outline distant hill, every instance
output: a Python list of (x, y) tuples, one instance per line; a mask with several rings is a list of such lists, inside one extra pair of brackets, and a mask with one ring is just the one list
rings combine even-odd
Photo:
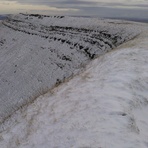
[(2, 20), (6, 19), (6, 15), (0, 15), (0, 20)]
[(145, 18), (110, 18), (113, 19), (125, 20), (129, 21), (140, 22), (148, 23), (148, 18), (143, 19)]
[(106, 19), (110, 19), (121, 20), (130, 21), (139, 22), (148, 23), (148, 18), (134, 18), (120, 17), (102, 17), (104, 18), (97, 16), (72, 16), (75, 17), (80, 17), (89, 18), (93, 18)]

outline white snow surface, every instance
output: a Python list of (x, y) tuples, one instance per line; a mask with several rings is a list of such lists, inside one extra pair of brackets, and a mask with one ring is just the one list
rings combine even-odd
[(116, 49), (101, 56), (94, 60), (86, 67), (85, 71), (59, 86), (53, 89), (46, 94), (41, 96), (31, 104), (19, 110), (14, 114), (1, 126), (0, 141), (0, 147), (3, 148), (76, 148), (148, 148), (148, 71), (148, 29), (147, 25), (142, 25), (143, 32), (136, 38), (122, 45)]
[(103, 20), (92, 18), (79, 18), (75, 17), (53, 16), (31, 15), (19, 14), (17, 15), (10, 15), (9, 18), (0, 23), (0, 123), (15, 111), (22, 106), (33, 100), (64, 80), (76, 74), (81, 71), (81, 69), (93, 59), (111, 50), (121, 44), (133, 38), (139, 34), (141, 30), (139, 24), (123, 21), (107, 20)]

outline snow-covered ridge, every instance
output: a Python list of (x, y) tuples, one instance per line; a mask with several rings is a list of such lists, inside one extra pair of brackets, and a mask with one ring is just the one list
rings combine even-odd
[[(95, 45), (95, 46), (101, 50), (102, 47), (105, 46), (104, 48), (108, 48), (108, 46), (111, 48), (116, 46), (130, 39), (139, 32), (135, 30), (134, 26), (131, 27), (129, 22), (117, 22), (119, 21), (112, 22), (108, 20), (101, 20), (93, 18), (79, 18), (73, 17), (55, 16), (33, 15), (28, 15), (22, 14), (18, 15), (12, 16), (5, 21), (4, 22), (5, 25), (15, 30), (33, 35), (37, 35), (42, 37), (60, 41), (62, 41), (62, 44), (66, 42), (61, 40), (64, 39), (69, 39), (72, 41), (66, 44), (74, 44), (77, 40), (73, 40), (73, 38), (79, 38), (80, 41), (83, 41), (82, 45), (88, 43), (91, 47)], [(91, 52), (93, 52), (92, 49)], [(124, 25), (127, 24), (129, 25)]]
[(84, 72), (78, 75), (68, 82), (64, 83), (50, 91), (50, 92), (39, 97), (31, 104), (19, 110), (8, 119), (1, 127), (0, 138), (0, 147), (3, 148), (56, 148), (132, 148), (148, 148), (148, 120), (147, 116), (148, 110), (148, 37), (148, 26), (141, 24), (140, 28), (144, 31), (136, 38), (120, 46), (111, 52), (106, 53), (88, 64)]
[(127, 41), (138, 35), (140, 31), (136, 24), (128, 22), (122, 21), (102, 20), (90, 18), (62, 17), (64, 16), (52, 16), (32, 15), (21, 14), (17, 15), (10, 15), (8, 19), (3, 21), (0, 25), (0, 95), (0, 122), (14, 111), (24, 104), (31, 101), (41, 94), (46, 92), (56, 84), (58, 84), (65, 79), (79, 72), (81, 68), (94, 58), (107, 52), (126, 41)]

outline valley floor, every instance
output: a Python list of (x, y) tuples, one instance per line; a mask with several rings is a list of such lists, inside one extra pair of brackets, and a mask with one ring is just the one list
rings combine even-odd
[(90, 63), (82, 74), (78, 75), (71, 80), (50, 91), (50, 92), (40, 97), (31, 104), (22, 109), (19, 110), (1, 126), (0, 139), (0, 148), (73, 148), (148, 148), (148, 71), (148, 31), (143, 31), (140, 36), (122, 45), (116, 49), (96, 59)]

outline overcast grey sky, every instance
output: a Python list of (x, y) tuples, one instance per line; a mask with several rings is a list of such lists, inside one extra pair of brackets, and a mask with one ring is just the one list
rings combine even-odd
[(36, 13), (52, 15), (70, 15), (88, 16), (109, 17), (124, 17), (143, 18), (147, 18), (148, 20), (148, 0), (0, 0), (0, 14), (6, 14), (23, 12), (32, 13)]

